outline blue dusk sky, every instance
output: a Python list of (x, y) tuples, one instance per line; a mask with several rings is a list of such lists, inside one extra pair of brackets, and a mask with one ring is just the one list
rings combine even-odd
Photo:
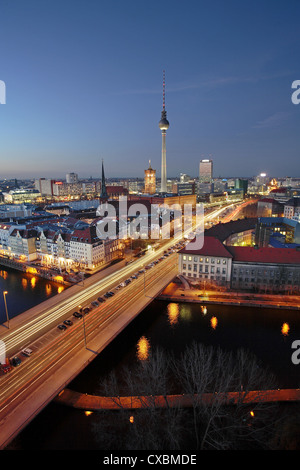
[(200, 158), (212, 158), (214, 162), (214, 176), (252, 176), (262, 172), (275, 176), (300, 176), (299, 152), (300, 138), (300, 107), (291, 103), (292, 81), (300, 80), (299, 59), (300, 31), (300, 0), (197, 0), (193, 1), (91, 0), (0, 0), (0, 79), (6, 86), (6, 103), (0, 105), (0, 179), (37, 177), (64, 178), (67, 172), (76, 172), (81, 177), (100, 177), (103, 158), (107, 177), (142, 177), (149, 160), (160, 178), (161, 148), (161, 134), (158, 124), (161, 115), (163, 69), (166, 76), (166, 110), (170, 126), (167, 132), (167, 175), (174, 178), (182, 172), (198, 177)]

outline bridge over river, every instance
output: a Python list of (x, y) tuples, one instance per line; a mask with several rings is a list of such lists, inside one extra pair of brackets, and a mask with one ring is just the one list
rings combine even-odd
[[(18, 354), (22, 360), (21, 364), (0, 379), (0, 449), (5, 448), (10, 441), (51, 401), (155, 298), (174, 278), (178, 272), (176, 252), (162, 258), (165, 247), (155, 252), (151, 252), (127, 266), (111, 268), (110, 272), (86, 280), (84, 284), (72, 287), (28, 312), (10, 320), (10, 328), (2, 326), (0, 338), (5, 343), (9, 357)], [(81, 318), (76, 318), (71, 314), (88, 305), (106, 292), (112, 290), (116, 293)], [(57, 326), (68, 318), (73, 322), (65, 331), (58, 330)], [(137, 273), (138, 275), (127, 286), (116, 289), (122, 282)], [(30, 357), (23, 357), (20, 352), (23, 348), (29, 346), (33, 351)], [(149, 263), (159, 259), (161, 259), (149, 269)]]
[[(51, 401), (141, 312), (175, 277), (178, 271), (176, 251), (163, 258), (164, 251), (182, 239), (183, 235), (179, 234), (155, 251), (150, 250), (146, 255), (126, 266), (115, 266), (93, 276), (83, 282), (69, 288), (60, 294), (10, 320), (9, 324), (0, 326), (0, 340), (4, 342), (8, 358), (17, 355), (21, 357), (22, 349), (29, 346), (33, 351), (30, 357), (22, 357), (22, 363), (0, 378), (0, 449), (5, 448), (10, 441)], [(81, 318), (72, 317), (74, 312), (89, 305), (100, 296), (113, 289), (115, 295), (99, 305)], [(220, 215), (227, 207), (223, 207), (205, 215), (204, 219), (213, 219)], [(58, 325), (69, 319), (73, 323), (64, 331), (58, 329)], [(137, 273), (139, 274), (125, 287), (117, 288), (123, 281)], [(147, 269), (155, 261), (159, 262)]]
[(131, 410), (152, 407), (160, 408), (173, 407), (183, 407), (187, 408), (192, 407), (195, 402), (210, 404), (216, 399), (226, 404), (230, 404), (242, 403), (246, 404), (266, 402), (296, 402), (300, 401), (300, 389), (263, 390), (242, 392), (212, 393), (205, 393), (201, 395), (176, 395), (152, 396), (107, 397), (91, 395), (78, 392), (68, 389), (64, 389), (55, 400), (57, 403), (72, 407), (89, 411), (110, 410), (126, 409)]

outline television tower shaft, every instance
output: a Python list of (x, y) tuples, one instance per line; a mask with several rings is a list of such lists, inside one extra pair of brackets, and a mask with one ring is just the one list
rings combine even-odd
[(163, 108), (161, 114), (161, 119), (159, 123), (159, 128), (161, 129), (162, 135), (162, 145), (161, 168), (161, 190), (160, 190), (162, 193), (167, 192), (167, 182), (166, 159), (166, 131), (169, 127), (169, 123), (167, 119), (167, 114), (165, 108), (165, 70), (163, 73)]

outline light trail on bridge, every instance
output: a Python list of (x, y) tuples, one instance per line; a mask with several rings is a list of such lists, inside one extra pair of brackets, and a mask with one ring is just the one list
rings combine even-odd
[[(58, 322), (63, 321), (72, 312), (77, 310), (79, 305), (83, 305), (93, 300), (95, 296), (101, 296), (108, 290), (112, 289), (146, 265), (154, 261), (163, 255), (163, 252), (181, 240), (185, 236), (187, 237), (192, 230), (174, 237), (166, 244), (154, 252), (149, 252), (141, 258), (102, 279), (94, 284), (71, 296), (65, 300), (50, 308), (48, 308), (38, 316), (28, 321), (23, 325), (12, 330), (4, 333), (0, 336), (0, 339), (5, 342), (7, 352), (16, 351), (23, 348), (28, 345), (31, 340), (39, 334), (45, 333), (48, 328), (52, 328), (56, 326)], [(215, 210), (204, 217), (204, 220), (210, 220), (219, 216), (219, 215), (228, 208), (225, 206), (220, 209)]]

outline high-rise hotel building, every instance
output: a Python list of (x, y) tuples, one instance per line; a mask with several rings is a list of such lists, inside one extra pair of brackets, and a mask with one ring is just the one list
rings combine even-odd
[(199, 183), (212, 183), (213, 171), (213, 161), (208, 159), (205, 159), (200, 161), (199, 170)]
[(149, 161), (149, 168), (144, 171), (144, 192), (147, 194), (155, 194), (156, 190), (156, 170), (154, 170), (151, 166), (151, 161)]
[(212, 185), (213, 173), (213, 161), (209, 159), (204, 159), (200, 161), (199, 168), (199, 187), (198, 189), (199, 193), (209, 193), (213, 191)]

